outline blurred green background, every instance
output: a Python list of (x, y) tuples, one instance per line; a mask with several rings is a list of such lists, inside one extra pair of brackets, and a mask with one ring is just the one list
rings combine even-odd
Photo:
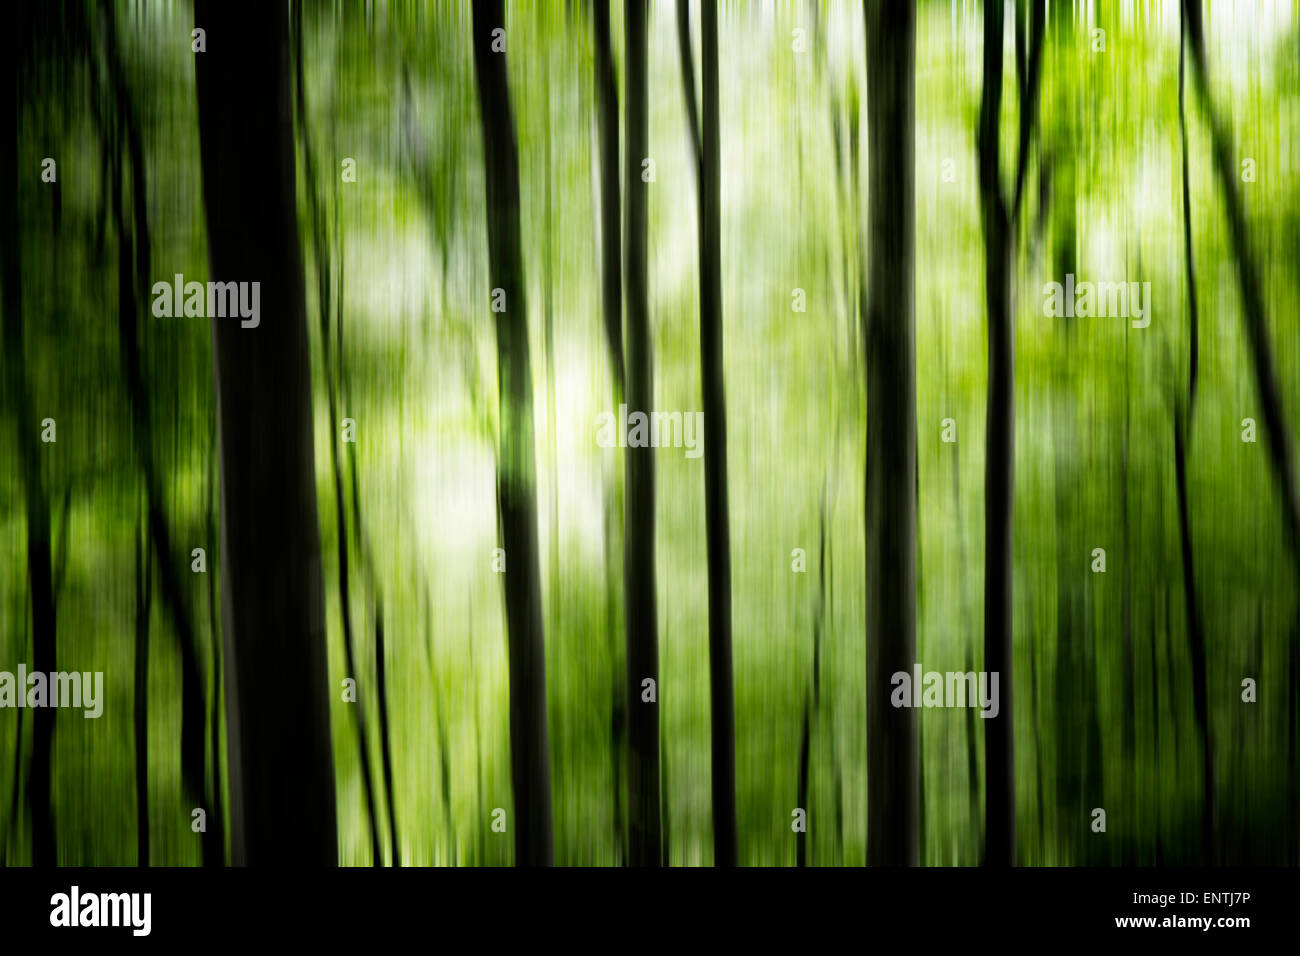
[[(1188, 490), (1204, 627), (1210, 727), (1217, 743), (1218, 847), (1202, 841), (1202, 748), (1193, 706), (1174, 475), (1175, 401), (1186, 392), (1188, 336), (1178, 98), (1179, 4), (1104, 0), (1066, 7), (1067, 28), (1047, 31), (1039, 128), (1016, 270), (1015, 722), (1019, 858), (1023, 864), (1296, 863), (1296, 587), (1265, 443), (1242, 441), (1242, 419), (1261, 420), (1206, 115), (1188, 77), (1191, 219), (1201, 309), (1199, 390), (1188, 452)], [(495, 498), (496, 366), (488, 294), (483, 167), (468, 4), (435, 2), (305, 3), (302, 64), (315, 179), (297, 178), (316, 386), (316, 449), (341, 864), (510, 864), (514, 845), (491, 828), (493, 808), (511, 808), (507, 668)], [(728, 397), (739, 850), (742, 864), (793, 865), (800, 750), (821, 605), (820, 689), (810, 728), (809, 863), (862, 864), (867, 804), (862, 514), (865, 401), (858, 312), (866, 155), (863, 7), (860, 3), (724, 3), (720, 13), (723, 316)], [(59, 669), (105, 672), (107, 702), (99, 720), (56, 714), (51, 802), (60, 863), (137, 863), (133, 687), (143, 492), (118, 349), (116, 234), (104, 228), (107, 162), (93, 77), (107, 70), (102, 16), (116, 18), (121, 60), (148, 156), (147, 200), (155, 278), (208, 274), (189, 3), (120, 1), (90, 10), (86, 48), (56, 35), (34, 62), (19, 110), (18, 167), (26, 374), (35, 421), (18, 421), (7, 407), (0, 436), (0, 670), (32, 665), (24, 500), (15, 431), (55, 418), (58, 442), (39, 446), (56, 566)], [(541, 1), (508, 5), (507, 58), (520, 156), (522, 230), (531, 334), (556, 864), (621, 864), (626, 797), (609, 739), (623, 656), (621, 531), (610, 515), (623, 484), (623, 453), (596, 445), (596, 416), (614, 408), (601, 316), (593, 41), (588, 4)], [(920, 3), (916, 31), (917, 656), (926, 671), (981, 667), (986, 327), (974, 132), (982, 83), (979, 5)], [(1296, 188), (1300, 85), (1300, 30), (1292, 3), (1210, 4), (1205, 22), (1211, 84), (1240, 159), (1253, 159), (1254, 179), (1239, 184), (1260, 261), (1267, 314), (1288, 420), (1300, 418), (1300, 194)], [(666, 859), (677, 866), (712, 863), (704, 462), (666, 448), (656, 453), (660, 702)], [(155, 409), (153, 442), (182, 580), (202, 645), (209, 774), (225, 765), (212, 652), (221, 567), (210, 324), (201, 319), (157, 319), (141, 308), (143, 375)], [(696, 198), (673, 4), (650, 3), (649, 295), (657, 409), (701, 409)], [(981, 859), (983, 722), (965, 709), (922, 710), (922, 863), (975, 864)], [(180, 773), (181, 671), (174, 626), (156, 597), (149, 613), (149, 832), (153, 864), (201, 862)], [(1150, 282), (1151, 324), (1044, 316), (1042, 287), (1069, 271), (1082, 279)], [(32, 713), (0, 709), (0, 844), (9, 865), (31, 861), (30, 814), (21, 793), (31, 754)], [(332, 292), (342, 303), (336, 371), (323, 367), (309, 207), (317, 201), (328, 233)], [(357, 432), (342, 448), (349, 522), (338, 526), (326, 388)], [(337, 562), (347, 536), (357, 673), (345, 663)], [(383, 594), (388, 739), (384, 740), (376, 688), (375, 604)], [(1007, 32), (1003, 153), (1013, 157), (1018, 105)], [(623, 9), (614, 5), (611, 26), (622, 101)], [(373, 781), (381, 858), (375, 860), (365, 775)], [(1051, 201), (1037, 192), (1044, 155), (1054, 157)], [(56, 158), (59, 192), (39, 179), (42, 158)], [(362, 766), (354, 720), (363, 716), (371, 765)], [(206, 548), (208, 573), (191, 573), (191, 548)], [(1094, 807), (1107, 809), (1107, 833), (1090, 831)], [(1258, 702), (1242, 702), (1242, 679), (1258, 681)], [(346, 677), (358, 681), (358, 703), (341, 700)], [(1106, 549), (1106, 573), (1092, 573), (1093, 548)], [(807, 551), (807, 572), (792, 571), (794, 548)]]

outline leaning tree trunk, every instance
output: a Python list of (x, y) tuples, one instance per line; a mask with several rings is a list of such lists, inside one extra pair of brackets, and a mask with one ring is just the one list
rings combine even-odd
[(1215, 171), (1223, 194), (1231, 241), (1237, 263), (1238, 286), (1242, 301), (1242, 315), (1252, 356), (1258, 394), (1269, 440), (1267, 446), (1282, 500), (1286, 542), (1296, 567), (1300, 572), (1300, 489), (1291, 431), (1288, 423), (1267, 326), (1263, 291), (1259, 266), (1251, 241), (1243, 202), (1238, 189), (1236, 157), (1229, 130), (1222, 123), (1210, 91), (1200, 0), (1183, 0), (1187, 35), (1198, 85), (1209, 115)]
[(550, 865), (553, 852), (543, 624), (539, 566), (534, 451), (532, 385), (520, 228), (519, 171), (504, 52), (492, 52), (492, 30), (505, 25), (501, 0), (474, 4), (473, 39), (484, 149), (490, 288), (504, 292), (505, 309), (495, 315), (499, 385), (500, 433), (497, 463), (497, 491), (504, 548), (506, 554), (505, 595), (509, 656), (511, 761), (514, 803), (516, 860), (519, 865)]
[[(1265, 313), (1264, 293), (1237, 180), (1236, 157), (1230, 133), (1222, 122), (1211, 94), (1206, 57), (1202, 11), (1200, 0), (1183, 0), (1185, 32), (1198, 85), (1209, 116), (1215, 172), (1223, 194), (1231, 241), (1236, 259), (1239, 293), (1242, 300), (1242, 315), (1252, 356), (1256, 385), (1268, 437), (1267, 447), (1282, 502), (1285, 540), (1296, 570), (1300, 574), (1300, 487), (1291, 431), (1278, 378)], [(1202, 728), (1204, 761), (1213, 769), (1214, 753), (1206, 695), (1202, 687), (1197, 706)], [(1215, 780), (1208, 770), (1205, 783), (1206, 814), (1211, 816), (1211, 838), (1217, 841), (1213, 826)], [(1294, 630), (1289, 654), (1300, 653), (1297, 641), (1300, 631)], [(1200, 669), (1204, 670), (1204, 649), (1202, 645)], [(1190, 568), (1190, 545), (1186, 562)]]
[[(626, 448), (626, 487), (624, 565), (628, 714), (628, 777), (629, 859), (632, 866), (659, 866), (661, 860), (660, 763), (658, 699), (659, 689), (655, 565), (655, 501), (654, 448)], [(642, 164), (648, 150), (647, 0), (626, 0), (625, 250), (627, 322), (627, 391), (629, 414), (639, 411), (649, 416), (654, 403), (647, 285), (647, 238), (648, 184), (642, 180)]]
[(917, 715), (913, 708), (891, 706), (891, 676), (899, 672), (911, 674), (916, 655), (916, 440), (914, 292), (915, 215), (914, 190), (914, 106), (915, 9), (911, 3), (883, 5), (865, 1), (868, 78), (868, 139), (869, 239), (871, 251), (870, 297), (863, 328), (868, 394), (865, 476), (867, 723), (868, 755), (868, 806), (867, 859), (868, 865), (917, 865), (919, 861), (918, 799), (919, 763)]
[(212, 318), (221, 464), (223, 598), (232, 857), (233, 863), (337, 864), (336, 816), (319, 538), (305, 290), (297, 218), (287, 16), (275, 5), (235, 5), (213, 0), (196, 0), (195, 21), (207, 31), (208, 51), (196, 58), (200, 146), (212, 281), (260, 281), (260, 325), (245, 329), (238, 318)]

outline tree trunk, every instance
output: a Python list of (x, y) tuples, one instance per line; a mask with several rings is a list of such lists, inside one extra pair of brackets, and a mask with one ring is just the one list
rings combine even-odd
[(298, 237), (287, 16), (274, 5), (235, 6), (213, 0), (196, 0), (195, 21), (207, 29), (208, 51), (195, 59), (200, 141), (211, 281), (260, 281), (260, 325), (245, 329), (237, 318), (212, 318), (222, 481), (222, 570), (231, 820), (231, 856), (234, 864), (337, 864), (336, 818), (313, 440), (311, 388), (303, 267)]
[(1015, 343), (1013, 279), (1016, 229), (1023, 198), (1031, 136), (1034, 127), (1042, 61), (1044, 14), (1040, 3), (1031, 4), (1028, 59), (1018, 63), (1020, 106), (1017, 164), (1011, 201), (1004, 196), (1001, 180), (999, 135), (1003, 62), (1004, 4), (987, 0), (984, 7), (983, 87), (978, 127), (978, 169), (985, 252), (986, 304), (989, 324), (987, 434), (985, 481), (985, 671), (999, 674), (1000, 696), (998, 716), (984, 718), (986, 742), (986, 862), (992, 866), (1016, 864), (1016, 821), (1013, 688), (1013, 638), (1014, 363)]
[(919, 751), (916, 710), (891, 705), (891, 674), (912, 673), (916, 652), (916, 446), (914, 290), (915, 221), (914, 180), (914, 104), (915, 11), (911, 3), (884, 5), (865, 2), (868, 75), (868, 177), (871, 251), (870, 298), (863, 329), (868, 393), (865, 477), (868, 794), (867, 864), (872, 865), (917, 865), (919, 861), (918, 799), (919, 789)]
[(734, 693), (731, 628), (731, 577), (727, 459), (727, 446), (720, 253), (720, 146), (719, 125), (717, 4), (708, 0), (701, 5), (703, 129), (698, 126), (687, 0), (677, 0), (679, 48), (696, 173), (698, 208), (698, 246), (700, 277), (700, 325), (703, 407), (709, 434), (704, 449), (709, 615), (712, 798), (715, 866), (735, 866), (738, 861), (735, 791)]
[[(629, 855), (632, 866), (658, 866), (661, 862), (659, 689), (655, 563), (655, 468), (653, 447), (626, 448), (626, 493), (624, 552), (625, 611), (628, 708), (628, 779)], [(625, 0), (626, 68), (625, 262), (627, 277), (627, 393), (629, 414), (638, 410), (649, 416), (653, 406), (653, 378), (647, 292), (647, 230), (648, 184), (642, 181), (642, 161), (648, 157), (647, 0)], [(642, 681), (653, 681), (653, 700), (643, 699), (649, 692)]]
[(376, 680), (381, 752), (381, 762), (385, 791), (390, 847), (389, 866), (401, 867), (397, 814), (395, 808), (394, 779), (391, 737), (389, 723), (389, 704), (387, 690), (387, 656), (385, 643), (384, 614), (382, 599), (376, 601), (375, 616), (376, 666)]
[(985, 521), (985, 671), (1000, 674), (1000, 705), (997, 717), (986, 718), (986, 862), (995, 865), (1014, 865), (1016, 838), (1014, 760), (1014, 729), (1011, 704), (1012, 686), (1012, 576), (1014, 453), (1014, 341), (1012, 287), (1012, 253), (1006, 223), (986, 223), (986, 299), (989, 326), (987, 434)]
[(509, 658), (511, 760), (514, 803), (516, 860), (519, 865), (551, 865), (553, 851), (545, 667), (536, 504), (532, 381), (521, 247), (518, 160), (504, 52), (492, 52), (492, 31), (505, 23), (501, 0), (491, 0), (473, 5), (474, 52), (484, 149), (490, 288), (504, 290), (505, 310), (496, 314), (496, 339), (499, 382), (500, 433), (497, 466), (497, 491), (504, 550), (509, 561), (504, 579)]

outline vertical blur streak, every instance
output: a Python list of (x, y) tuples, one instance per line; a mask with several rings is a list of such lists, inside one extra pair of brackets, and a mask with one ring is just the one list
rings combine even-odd
[[(7, 391), (5, 405), (13, 410), (18, 446), (19, 467), (25, 500), (27, 566), (30, 591), (34, 670), (52, 672), (56, 665), (56, 612), (52, 578), (49, 506), (41, 472), (36, 425), (26, 373), (20, 231), (17, 202), (19, 184), (17, 134), (22, 41), (29, 29), (28, 15), (32, 8), (24, 4), (7, 34), (0, 97), (0, 211), (0, 276)], [(34, 712), (31, 760), (28, 773), (27, 800), (32, 822), (33, 864), (52, 867), (57, 861), (51, 801), (51, 762), (55, 709), (42, 707)]]

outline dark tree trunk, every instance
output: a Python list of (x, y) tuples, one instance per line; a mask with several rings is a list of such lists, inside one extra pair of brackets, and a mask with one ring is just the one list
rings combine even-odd
[[(219, 600), (217, 592), (217, 569), (211, 566), (207, 575), (207, 593), (209, 624), (211, 689), (208, 700), (208, 732), (212, 757), (212, 770), (209, 778), (211, 786), (209, 830), (215, 831), (214, 842), (221, 852), (221, 864), (225, 863), (225, 791), (223, 783), (221, 737), (222, 682), (221, 632), (219, 618)], [(215, 427), (213, 427), (207, 471), (208, 479), (207, 502), (205, 506), (205, 529), (209, 543), (219, 542), (218, 524), (217, 487), (218, 454)]]
[(387, 690), (387, 657), (385, 641), (383, 601), (378, 601), (375, 611), (376, 673), (381, 749), (381, 763), (385, 789), (390, 846), (390, 866), (401, 866), (399, 847), (398, 823), (396, 818), (392, 753), (389, 723), (389, 704)]
[[(626, 492), (624, 551), (625, 616), (627, 665), (629, 858), (632, 866), (658, 866), (661, 862), (659, 688), (655, 564), (655, 501), (654, 448), (626, 448)], [(653, 381), (647, 286), (647, 230), (648, 184), (642, 181), (642, 161), (648, 157), (647, 0), (625, 0), (626, 66), (625, 264), (627, 279), (627, 395), (629, 412), (640, 411), (649, 416), (653, 406)], [(643, 681), (654, 680), (655, 701), (643, 701)]]
[(720, 258), (720, 144), (717, 4), (702, 3), (702, 94), (703, 102), (700, 257), (701, 309), (701, 352), (704, 418), (710, 431), (704, 448), (709, 597), (712, 771), (715, 865), (735, 865), (738, 861), (735, 780), (734, 688), (732, 654), (731, 581), (726, 409), (722, 317), (722, 282)]
[[(826, 500), (824, 487), (819, 514), (818, 592), (813, 611), (813, 632), (812, 689), (805, 705), (801, 735), (800, 759), (796, 806), (809, 813), (809, 783), (813, 725), (821, 717), (820, 684), (821, 652), (821, 640), (825, 619), (826, 544), (825, 525)], [(807, 866), (809, 858), (807, 834), (806, 830), (797, 834), (796, 862), (799, 867)]]
[(984, 628), (985, 632), (985, 671), (999, 674), (1001, 698), (998, 716), (986, 720), (986, 860), (991, 864), (1012, 865), (1015, 861), (1015, 804), (1013, 712), (1011, 708), (1013, 651), (1012, 630), (1012, 573), (1014, 466), (1014, 339), (1012, 289), (1012, 253), (1006, 221), (986, 223), (986, 299), (989, 327), (989, 393), (986, 430), (987, 437), (985, 523), (986, 527)]
[(918, 865), (919, 749), (916, 710), (891, 706), (891, 676), (899, 671), (911, 675), (916, 655), (916, 442), (914, 290), (915, 222), (914, 179), (914, 110), (915, 10), (911, 3), (883, 5), (865, 2), (868, 76), (868, 140), (869, 238), (871, 251), (870, 296), (863, 327), (868, 395), (865, 478), (866, 584), (866, 673), (868, 772), (867, 864), (871, 865)]
[[(26, 524), (27, 570), (32, 612), (33, 670), (48, 673), (56, 669), (57, 620), (52, 574), (49, 501), (43, 484), (39, 417), (32, 404), (25, 365), (21, 246), (18, 200), (21, 186), (18, 169), (19, 77), (22, 61), (19, 38), (26, 35), (26, 10), (20, 8), (18, 24), (11, 24), (4, 47), (3, 87), (0, 91), (0, 227), (0, 286), (6, 371), (4, 405), (14, 416), (19, 473), (22, 477)], [(57, 856), (51, 801), (51, 753), (56, 708), (34, 708), (32, 746), (26, 791), (32, 829), (33, 865), (56, 866)]]
[(196, 0), (195, 21), (207, 31), (208, 51), (195, 58), (200, 140), (211, 281), (260, 281), (260, 325), (245, 329), (237, 318), (212, 318), (222, 481), (222, 568), (232, 855), (233, 864), (337, 864), (336, 816), (314, 458), (310, 368), (303, 269), (298, 237), (287, 15), (275, 5), (235, 5), (212, 0)]
[(497, 467), (497, 495), (507, 568), (504, 578), (509, 657), (511, 763), (514, 802), (516, 860), (519, 865), (551, 865), (553, 856), (545, 667), (536, 506), (532, 382), (521, 246), (518, 160), (504, 52), (492, 52), (492, 30), (506, 24), (501, 0), (491, 0), (473, 5), (474, 52), (484, 149), (490, 288), (504, 290), (506, 310), (495, 315), (499, 382), (500, 432)]
[(1001, 180), (999, 134), (1003, 61), (1004, 10), (1001, 2), (986, 0), (984, 11), (983, 87), (978, 129), (978, 169), (985, 250), (986, 304), (989, 324), (987, 434), (985, 481), (985, 671), (1000, 674), (1000, 705), (997, 717), (986, 718), (986, 863), (1005, 866), (1016, 864), (1016, 821), (1013, 690), (1013, 634), (1014, 365), (1015, 341), (1013, 281), (1016, 229), (1022, 202), (1041, 71), (1044, 14), (1038, 2), (1031, 4), (1029, 59), (1017, 71), (1020, 87), (1019, 153), (1011, 201), (1004, 196)]
[(678, 35), (688, 119), (696, 166), (700, 284), (700, 332), (704, 420), (709, 430), (704, 449), (709, 612), (712, 801), (715, 866), (735, 866), (738, 862), (735, 786), (734, 693), (731, 628), (731, 577), (727, 457), (727, 444), (720, 252), (720, 162), (717, 4), (709, 0), (701, 4), (703, 129), (698, 126), (687, 0), (678, 0)]

